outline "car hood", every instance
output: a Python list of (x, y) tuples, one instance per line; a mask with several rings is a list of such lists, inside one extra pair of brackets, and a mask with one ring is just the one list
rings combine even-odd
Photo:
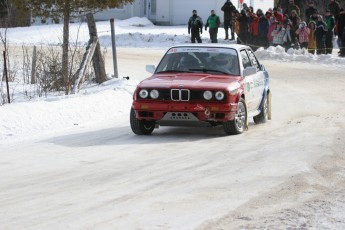
[(199, 89), (224, 89), (228, 87), (232, 82), (236, 82), (241, 81), (242, 78), (240, 76), (230, 75), (208, 74), (186, 73), (180, 73), (178, 74), (155, 74), (151, 77), (144, 80), (139, 84), (139, 87), (144, 88), (169, 88), (167, 89), (176, 88)]

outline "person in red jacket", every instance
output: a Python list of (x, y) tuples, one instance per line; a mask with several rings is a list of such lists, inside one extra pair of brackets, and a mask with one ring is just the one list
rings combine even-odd
[[(251, 18), (252, 16), (252, 20), (251, 23), (249, 27), (249, 31), (251, 35), (251, 44), (254, 46), (250, 47), (254, 50), (256, 50), (258, 45), (258, 29), (259, 19), (256, 13), (252, 13)], [(260, 14), (260, 9), (256, 12), (258, 13), (259, 10), (259, 12)]]
[(276, 19), (276, 21), (281, 22), (283, 23), (284, 21), (284, 16), (281, 12), (280, 13), (276, 7), (274, 8), (273, 9), (273, 14)]

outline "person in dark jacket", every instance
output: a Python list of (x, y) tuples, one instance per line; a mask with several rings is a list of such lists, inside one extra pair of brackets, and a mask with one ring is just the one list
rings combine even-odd
[(315, 33), (316, 43), (317, 49), (316, 50), (318, 55), (321, 54), (325, 54), (326, 48), (325, 42), (326, 40), (327, 26), (325, 22), (323, 21), (323, 17), (320, 15), (318, 15), (318, 20), (316, 24), (316, 29)]
[(314, 23), (316, 24), (318, 20), (318, 11), (319, 10), (315, 9), (312, 14), (309, 18), (307, 22), (308, 23), (312, 21), (316, 22)]
[(220, 24), (220, 21), (219, 16), (216, 15), (214, 10), (211, 10), (211, 14), (208, 18), (205, 27), (205, 31), (207, 31), (207, 27), (209, 27), (209, 29), (210, 39), (212, 43), (216, 43), (218, 42), (217, 37), (218, 32), (218, 28)]
[(335, 20), (337, 20), (339, 16), (340, 10), (340, 5), (338, 1), (334, 0), (330, 0), (330, 3), (328, 5), (328, 10), (329, 8), (331, 13), (335, 18)]
[(229, 27), (231, 31), (231, 40), (234, 40), (234, 30), (233, 17), (233, 13), (234, 13), (236, 9), (235, 7), (230, 0), (226, 0), (226, 1), (224, 4), (221, 9), (224, 13), (224, 24), (225, 36), (225, 40), (229, 39)]
[(331, 54), (333, 50), (333, 37), (335, 24), (335, 20), (333, 15), (331, 15), (331, 13), (329, 9), (327, 9), (325, 15), (325, 20), (324, 20), (327, 26), (327, 30), (325, 43), (326, 47), (326, 52), (327, 54)]
[(310, 18), (315, 10), (317, 10), (314, 5), (314, 1), (312, 0), (308, 3), (309, 7), (305, 10), (305, 20), (308, 24)]
[(249, 20), (246, 14), (245, 10), (241, 10), (240, 16), (238, 18), (239, 26), (238, 43), (243, 44), (247, 44), (247, 39), (248, 29), (249, 24), (248, 22)]
[(202, 33), (203, 23), (201, 17), (198, 16), (196, 10), (193, 10), (193, 14), (190, 18), (188, 22), (188, 34), (192, 33), (191, 34), (191, 42), (194, 43), (196, 39), (198, 43), (202, 43), (200, 36), (200, 33)]
[(338, 47), (340, 48), (339, 56), (344, 57), (345, 57), (345, 11), (342, 7), (340, 10), (340, 13), (338, 19), (336, 28), (337, 28), (338, 39), (337, 40)]
[(262, 11), (261, 11), (257, 13), (257, 14), (259, 18), (258, 27), (258, 34), (259, 40), (258, 42), (259, 46), (266, 48), (268, 47), (268, 42), (267, 37), (269, 26), (269, 22), (265, 16)]

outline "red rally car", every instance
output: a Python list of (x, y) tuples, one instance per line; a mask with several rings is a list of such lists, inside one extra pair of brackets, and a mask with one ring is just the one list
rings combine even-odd
[(139, 83), (134, 93), (130, 116), (130, 123), (132, 131), (138, 135), (150, 135), (157, 126), (211, 126), (222, 125), (226, 134), (241, 134), (247, 128), (248, 118), (253, 118), (255, 123), (265, 123), (271, 116), (271, 95), (269, 83), (269, 76), (263, 65), (261, 65), (250, 47), (244, 45), (226, 44), (187, 44), (172, 47), (168, 49), (157, 67), (150, 65), (146, 66), (147, 71), (153, 73), (153, 75)]

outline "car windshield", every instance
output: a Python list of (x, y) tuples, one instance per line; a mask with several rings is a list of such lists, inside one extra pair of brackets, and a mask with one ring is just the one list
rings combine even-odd
[(217, 74), (240, 75), (240, 71), (237, 52), (235, 49), (227, 48), (199, 47), (179, 47), (177, 48), (171, 48), (165, 55), (162, 59), (157, 68), (155, 73), (172, 72), (197, 72)]

